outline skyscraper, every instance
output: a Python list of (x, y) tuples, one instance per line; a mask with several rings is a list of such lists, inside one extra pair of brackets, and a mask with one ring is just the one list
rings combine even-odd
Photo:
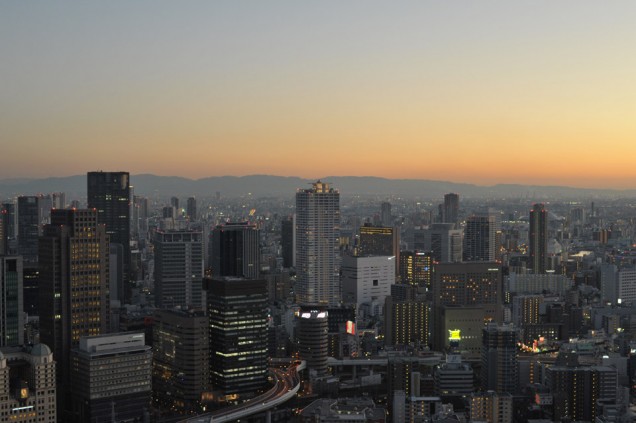
[(23, 345), (24, 341), (23, 290), (23, 276), (22, 257), (18, 256), (0, 256), (0, 347)]
[(109, 244), (104, 225), (98, 224), (98, 214), (96, 210), (52, 210), (51, 224), (44, 227), (44, 232), (39, 241), (39, 261), (40, 333), (41, 341), (50, 347), (58, 364), (57, 369), (59, 393), (63, 395), (69, 394), (70, 357), (71, 349), (79, 347), (80, 336), (91, 336), (107, 332), (109, 327)]
[(281, 223), (281, 244), (283, 263), (283, 267), (288, 268), (295, 266), (295, 216), (291, 216), (283, 219)]
[(239, 277), (244, 277), (250, 279), (258, 279), (260, 275), (260, 232), (256, 226), (247, 222), (240, 223), (230, 223), (216, 226), (212, 232), (211, 263), (213, 277), (222, 277), (226, 276)]
[(358, 255), (363, 256), (377, 255), (384, 256), (394, 256), (396, 264), (396, 273), (399, 271), (400, 241), (399, 231), (392, 227), (378, 226), (373, 226), (366, 224), (360, 228), (359, 231), (360, 238)]
[(453, 229), (454, 225), (450, 223), (436, 223), (431, 225), (427, 229), (423, 230), (423, 242), (422, 249), (431, 252), (433, 260), (441, 263), (458, 262), (462, 261), (462, 229)]
[(449, 193), (444, 196), (443, 217), (443, 222), (456, 224), (458, 223), (459, 203), (459, 195), (455, 193)]
[(530, 263), (534, 274), (540, 274), (545, 273), (547, 260), (547, 244), (548, 226), (547, 211), (544, 204), (534, 204), (529, 216), (529, 245)]
[(430, 252), (410, 251), (402, 251), (400, 255), (399, 267), (400, 281), (402, 284), (406, 284), (423, 287), (430, 290), (433, 260)]
[(240, 278), (225, 277), (210, 279), (206, 278), (204, 282), (207, 293), (207, 305), (209, 320), (210, 360), (210, 370), (211, 382), (215, 390), (220, 390), (227, 401), (241, 400), (255, 395), (267, 382), (267, 358), (268, 350), (267, 313), (268, 301), (266, 281)]
[(484, 391), (492, 390), (498, 393), (505, 393), (514, 394), (517, 390), (518, 386), (517, 347), (517, 333), (514, 327), (510, 326), (499, 326), (495, 323), (489, 323), (482, 333), (481, 385)]
[(318, 181), (313, 183), (311, 189), (298, 190), (296, 194), (296, 215), (297, 277), (296, 290), (297, 302), (301, 304), (323, 304), (336, 305), (340, 303), (339, 269), (340, 265), (339, 245), (340, 221), (339, 192), (331, 187), (328, 183)]
[(187, 199), (186, 212), (187, 216), (190, 221), (196, 221), (198, 217), (197, 216), (197, 202), (195, 197), (190, 197)]
[(203, 255), (203, 237), (201, 231), (179, 231), (173, 230), (169, 231), (157, 230), (153, 240), (155, 255), (155, 303), (158, 308), (172, 308), (177, 306), (188, 307), (201, 307), (202, 301)]
[(463, 261), (495, 261), (497, 248), (496, 242), (497, 224), (495, 215), (489, 213), (485, 214), (474, 214), (467, 218), (464, 236)]
[(17, 206), (17, 223), (18, 231), (17, 235), (18, 241), (18, 254), (22, 256), (24, 261), (30, 263), (37, 263), (38, 257), (38, 238), (40, 234), (40, 226), (44, 218), (43, 213), (43, 208), (40, 203), (44, 201), (38, 196), (19, 196)]
[(117, 243), (123, 245), (124, 259), (124, 277), (126, 288), (122, 294), (122, 302), (128, 298), (131, 265), (130, 248), (130, 181), (128, 172), (100, 172), (88, 172), (87, 179), (88, 209), (97, 209), (98, 224), (104, 224), (110, 243)]
[(382, 202), (381, 205), (381, 222), (383, 226), (391, 226), (393, 223), (393, 221), (391, 209), (391, 203), (387, 202)]

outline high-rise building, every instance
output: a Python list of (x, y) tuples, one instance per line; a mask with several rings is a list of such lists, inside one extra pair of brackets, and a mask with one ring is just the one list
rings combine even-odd
[(400, 240), (399, 231), (392, 227), (379, 226), (373, 226), (366, 224), (360, 228), (358, 233), (360, 234), (358, 255), (363, 256), (371, 256), (375, 255), (382, 256), (395, 256), (396, 275), (399, 271), (400, 245)]
[(355, 304), (359, 307), (361, 304), (366, 303), (378, 302), (380, 307), (384, 304), (385, 298), (390, 295), (391, 285), (395, 284), (395, 257), (391, 256), (372, 256), (368, 257), (352, 256), (344, 256), (341, 269), (342, 273), (342, 290), (343, 302), (349, 304)]
[(327, 375), (328, 367), (328, 312), (323, 310), (315, 309), (302, 309), (299, 315), (297, 331), (297, 336), (299, 355), (301, 359), (306, 361), (310, 379), (322, 377)]
[(317, 180), (310, 189), (298, 190), (296, 194), (296, 244), (297, 250), (296, 265), (297, 275), (296, 290), (297, 302), (301, 304), (332, 305), (338, 305), (341, 296), (339, 283), (340, 261), (339, 247), (340, 217), (339, 193), (328, 184)]
[(180, 198), (172, 196), (174, 197), (171, 197), (170, 202), (171, 205), (177, 212), (178, 215), (180, 211), (179, 204), (179, 199)]
[(241, 223), (230, 223), (216, 226), (212, 232), (211, 260), (212, 274), (215, 277), (242, 277), (250, 279), (258, 279), (260, 276), (260, 232), (256, 226), (248, 222)]
[(267, 284), (265, 280), (256, 280), (241, 278), (225, 277), (223, 278), (206, 278), (204, 282), (207, 293), (207, 305), (209, 321), (210, 359), (210, 379), (214, 390), (218, 390), (226, 401), (235, 401), (252, 397), (266, 384), (267, 376), (268, 341), (267, 336), (267, 309), (268, 305)]
[(391, 209), (391, 203), (387, 202), (382, 202), (381, 205), (381, 221), (382, 225), (387, 227), (392, 226), (393, 222), (392, 214)]
[(109, 328), (109, 244), (104, 225), (98, 223), (97, 210), (68, 210), (52, 210), (51, 224), (44, 227), (44, 232), (39, 241), (39, 285), (40, 339), (52, 348), (55, 358), (58, 363), (57, 369), (59, 394), (67, 396), (70, 392), (70, 354), (72, 349), (79, 346), (80, 337), (106, 333)]
[(133, 200), (132, 227), (132, 234), (139, 239), (146, 239), (148, 230), (149, 207), (149, 203), (148, 198), (134, 195)]
[(9, 240), (14, 240), (16, 237), (16, 204), (7, 202), (0, 205), (0, 209), (5, 217), (6, 218), (5, 222), (6, 228), (5, 234)]
[(487, 392), (475, 393), (470, 396), (469, 405), (470, 403), (470, 421), (476, 422), (480, 421), (491, 423), (513, 423), (513, 398), (511, 394), (491, 391)]
[(459, 202), (459, 195), (455, 193), (449, 193), (444, 195), (443, 218), (444, 223), (458, 224)]
[(9, 214), (7, 210), (0, 204), (0, 256), (9, 254), (9, 237), (8, 233), (9, 231)]
[(190, 222), (196, 221), (198, 219), (197, 212), (197, 202), (195, 197), (190, 197), (187, 199), (186, 210), (186, 214)]
[(56, 192), (51, 194), (52, 208), (57, 209), (64, 209), (66, 206), (66, 198), (65, 193), (61, 192)]
[[(446, 343), (447, 333), (444, 328), (442, 311), (444, 306), (457, 307), (479, 307), (486, 321), (502, 322), (502, 292), (503, 284), (501, 267), (498, 263), (485, 262), (483, 263), (442, 263), (434, 265), (432, 281), (433, 311), (434, 320), (433, 325), (435, 332), (433, 338), (435, 348), (442, 348)], [(449, 326), (448, 330), (455, 329)]]
[(464, 233), (463, 256), (463, 261), (469, 262), (470, 261), (495, 261), (497, 249), (496, 241), (497, 227), (497, 220), (494, 214), (489, 213), (485, 214), (474, 214), (468, 217)]
[(483, 329), (482, 340), (481, 383), (483, 391), (491, 390), (500, 393), (515, 394), (518, 389), (517, 343), (517, 334), (516, 329), (512, 326), (500, 326), (495, 323), (490, 323)]
[(545, 273), (546, 269), (547, 259), (548, 231), (548, 213), (543, 204), (534, 204), (529, 216), (529, 244), (530, 264), (534, 274), (540, 274)]
[(3, 348), (0, 352), (0, 421), (4, 422), (27, 423), (55, 423), (57, 419), (56, 394), (56, 365), (51, 351), (45, 344), (37, 344), (32, 347), (21, 347)]
[(130, 234), (130, 180), (128, 172), (88, 172), (87, 179), (88, 208), (97, 210), (98, 223), (105, 225), (110, 243), (122, 244), (124, 253), (124, 276), (126, 288), (123, 293), (122, 300), (128, 300), (130, 288), (128, 283), (131, 279)]
[(393, 346), (398, 345), (412, 345), (427, 346), (429, 343), (430, 319), (430, 302), (417, 299), (409, 299), (399, 300), (390, 296), (386, 298), (384, 305), (384, 314), (385, 344)]
[(205, 397), (210, 395), (209, 374), (210, 365), (209, 320), (202, 310), (191, 309), (187, 310), (175, 309), (171, 310), (156, 310), (154, 314), (154, 320), (152, 332), (153, 342), (153, 379), (152, 383), (155, 407), (163, 411), (178, 409), (185, 413), (194, 413), (203, 411)]
[(434, 369), (435, 391), (436, 395), (464, 395), (469, 394), (474, 391), (473, 382), (474, 376), (472, 367), (467, 363), (463, 363), (460, 354), (448, 354), (446, 358), (446, 362), (439, 365)]
[(42, 223), (45, 219), (44, 214), (45, 210), (42, 205), (44, 202), (43, 197), (37, 196), (19, 196), (17, 204), (17, 222), (18, 254), (22, 256), (24, 261), (28, 263), (37, 263), (38, 259), (38, 239)]
[(151, 347), (145, 345), (145, 337), (143, 333), (116, 333), (116, 334), (82, 337), (78, 347), (71, 351), (71, 386), (73, 401), (72, 420), (76, 422), (125, 421), (143, 421), (145, 416), (149, 415), (151, 403), (152, 383), (151, 377), (152, 367), (152, 354)]
[(0, 347), (23, 345), (24, 341), (23, 285), (23, 268), (22, 257), (18, 256), (0, 256)]
[(454, 225), (449, 223), (433, 223), (429, 228), (422, 231), (423, 239), (421, 244), (417, 244), (425, 251), (430, 251), (433, 260), (440, 263), (462, 262), (462, 229), (454, 229)]
[(400, 283), (423, 287), (430, 290), (433, 261), (432, 256), (430, 252), (412, 251), (404, 251), (400, 252), (399, 265)]
[(283, 263), (283, 268), (288, 268), (295, 267), (295, 216), (291, 216), (287, 218), (284, 218), (281, 222), (281, 244)]
[(177, 306), (188, 307), (200, 307), (202, 303), (202, 281), (204, 269), (203, 256), (203, 237), (201, 231), (170, 231), (156, 230), (153, 241), (155, 257), (155, 303), (158, 308), (172, 308)]

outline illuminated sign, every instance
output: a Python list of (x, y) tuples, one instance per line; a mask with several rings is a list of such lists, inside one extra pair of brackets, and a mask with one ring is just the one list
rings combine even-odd
[(325, 318), (326, 316), (326, 312), (321, 312), (317, 314), (317, 317), (320, 318)]
[(311, 316), (311, 314), (306, 312), (307, 313), (302, 313), (301, 316), (301, 318), (310, 318)]
[(461, 330), (457, 329), (453, 330), (448, 330), (449, 334), (449, 340), (452, 341), (457, 341), (461, 340)]
[(347, 321), (346, 324), (346, 333), (353, 335), (355, 335), (355, 329), (356, 331), (355, 324), (353, 321)]

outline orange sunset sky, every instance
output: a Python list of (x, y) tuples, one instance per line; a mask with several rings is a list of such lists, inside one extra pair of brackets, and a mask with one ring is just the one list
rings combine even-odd
[(249, 1), (233, 2), (165, 2), (161, 1), (65, 2), (2, 2), (0, 15), (0, 178), (64, 176), (100, 169), (196, 178), (219, 175), (271, 174), (312, 178), (333, 175), (369, 175), (393, 178), (419, 178), (483, 184), (514, 183), (633, 189), (636, 177), (636, 2), (565, 1), (341, 2)]

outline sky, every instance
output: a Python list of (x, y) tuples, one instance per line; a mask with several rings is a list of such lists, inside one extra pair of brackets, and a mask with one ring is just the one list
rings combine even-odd
[(633, 189), (636, 171), (636, 1), (605, 2), (576, 0), (544, 1), (415, 1), (411, 2), (347, 1), (135, 1), (95, 2), (0, 1), (0, 178), (66, 176), (98, 169), (202, 178), (207, 176), (269, 174), (310, 178), (349, 175), (442, 180), (480, 184), (513, 183)]

